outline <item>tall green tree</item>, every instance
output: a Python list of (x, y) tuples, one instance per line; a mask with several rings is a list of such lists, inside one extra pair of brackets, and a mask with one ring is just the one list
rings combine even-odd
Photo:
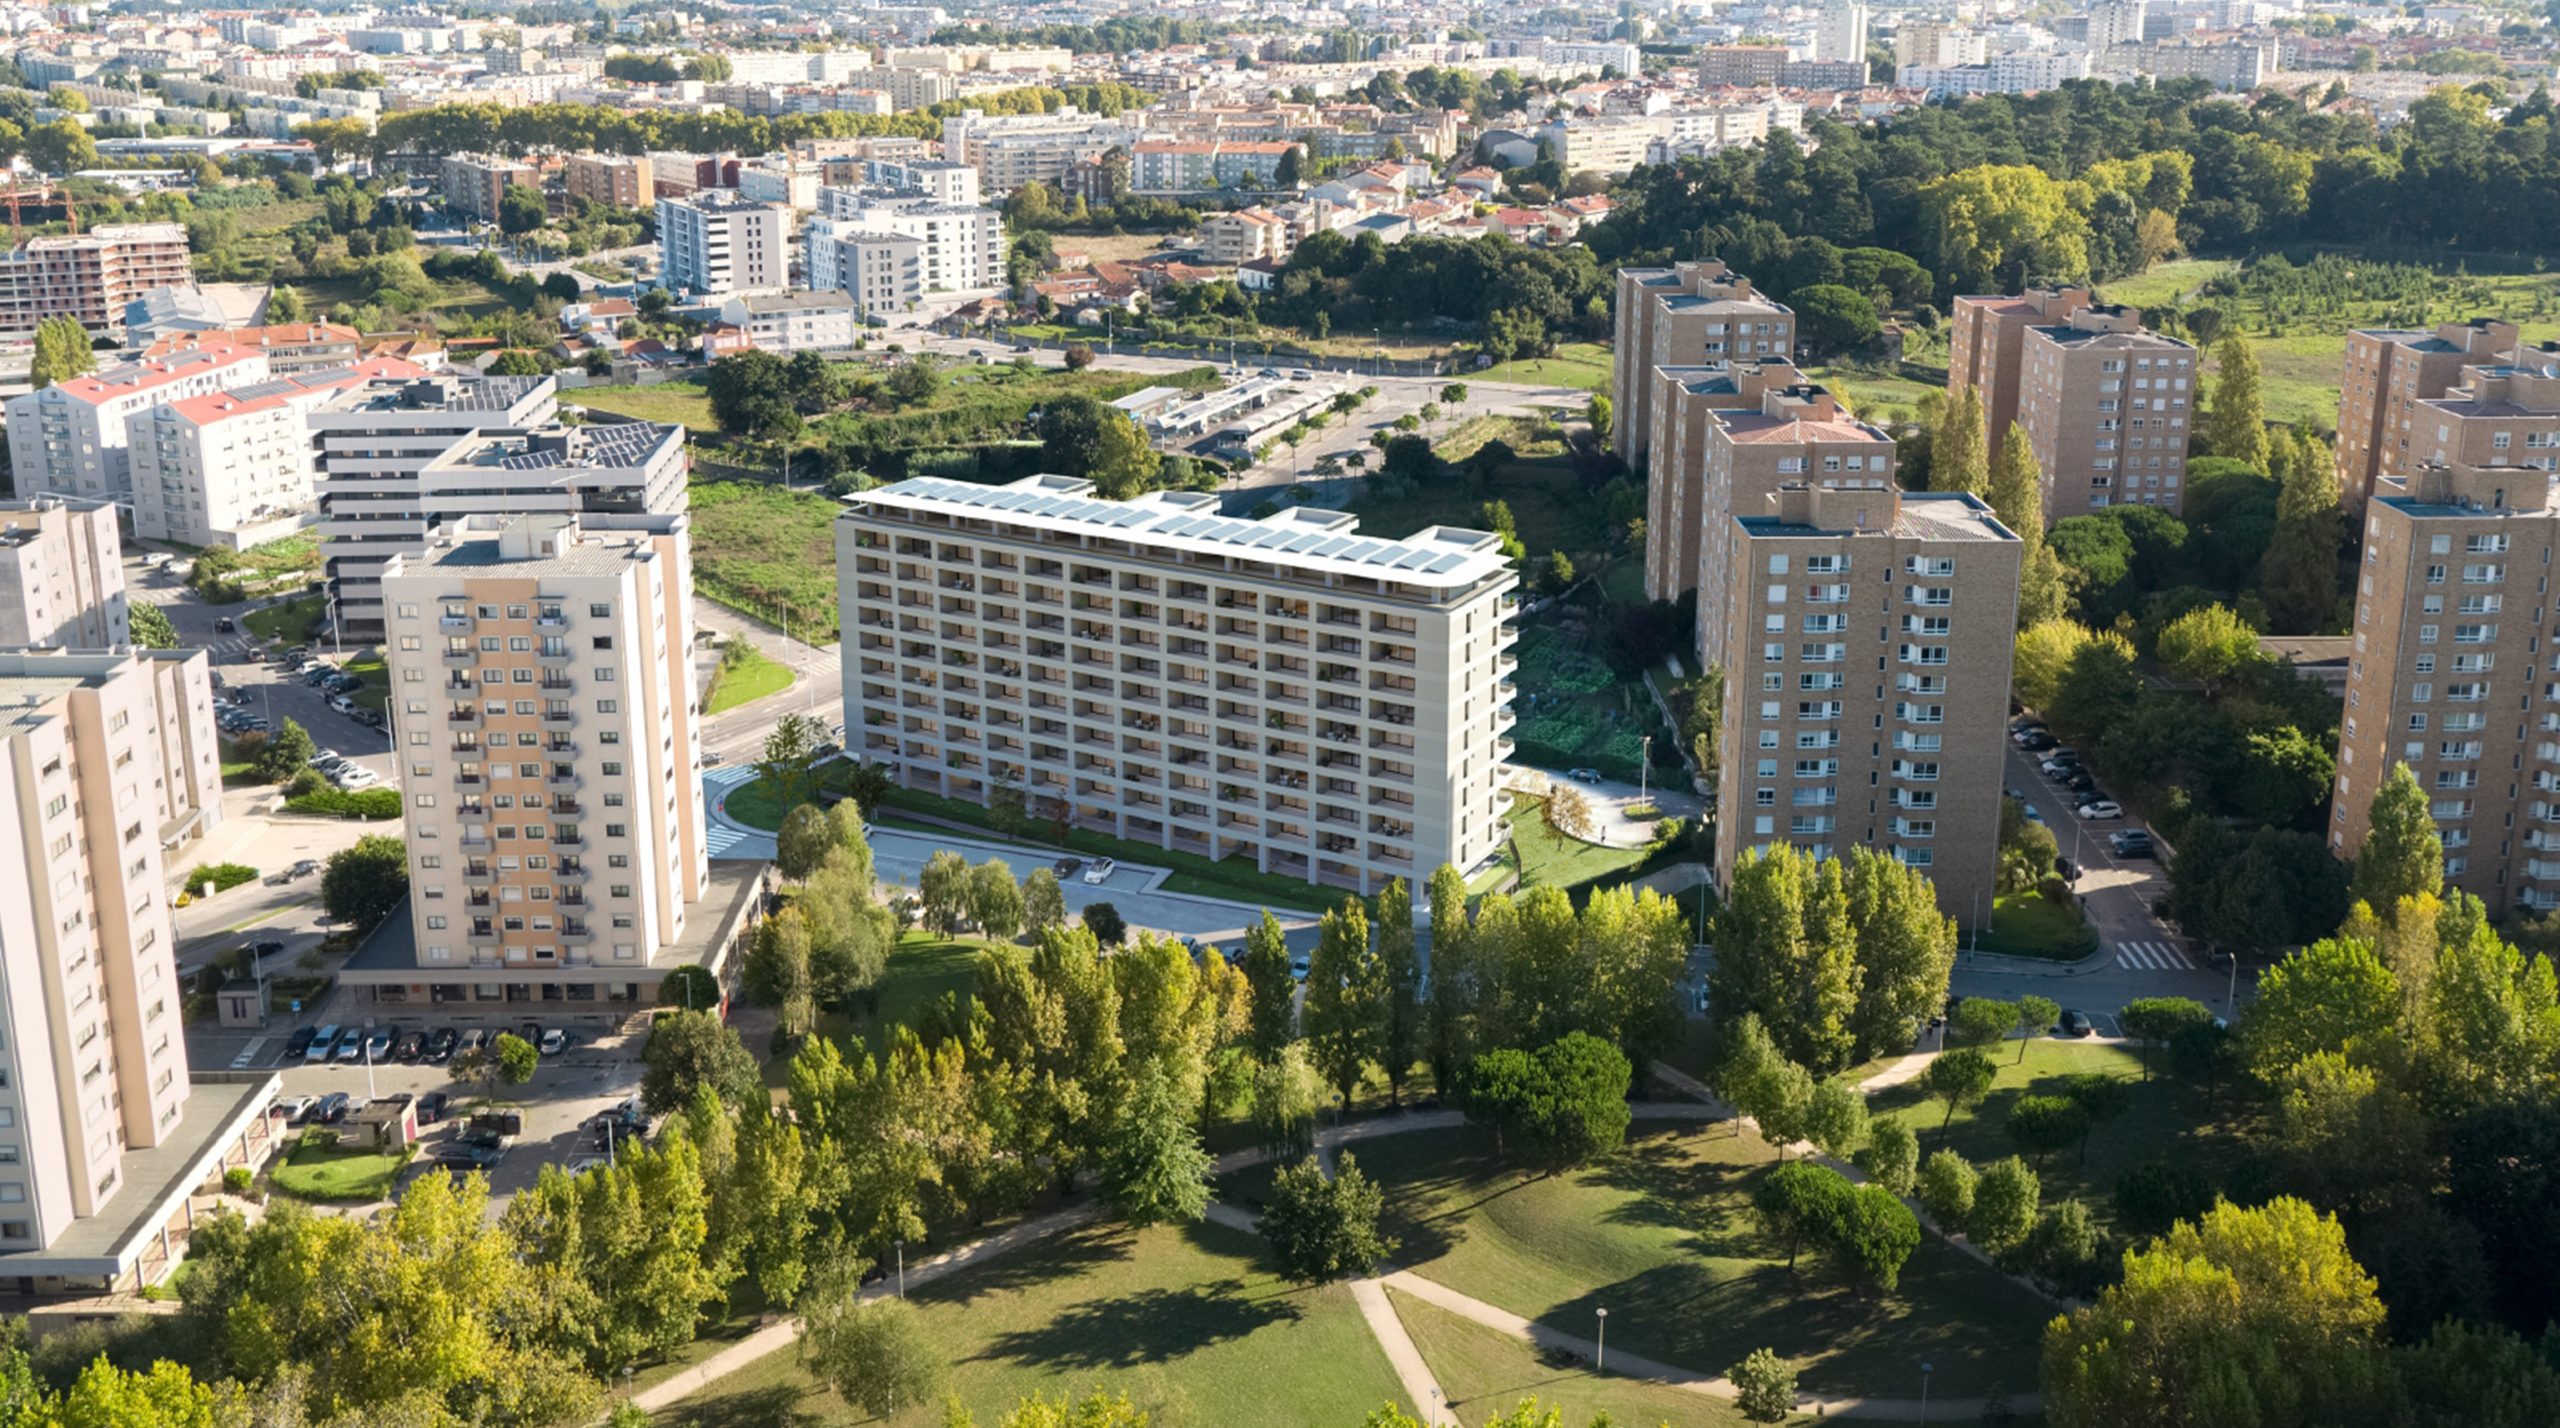
[(1448, 1088), (1456, 1086), (1459, 1072), (1477, 1050), (1477, 1031), (1481, 1002), (1482, 965), (1477, 954), (1473, 927), (1468, 916), (1464, 877), (1454, 866), (1444, 863), (1434, 873), (1430, 882), (1431, 970), (1426, 1036), (1427, 1052), (1436, 1087)]
[(1261, 1144), (1279, 1157), (1292, 1158), (1313, 1153), (1315, 1122), (1327, 1086), (1308, 1059), (1304, 1042), (1290, 1042), (1275, 1056), (1260, 1063), (1254, 1075), (1252, 1116)]
[(1956, 1109), (1979, 1102), (1987, 1095), (1997, 1075), (1996, 1065), (1988, 1054), (1976, 1047), (1943, 1052), (1931, 1061), (1920, 1077), (1920, 1086), (1925, 1094), (1944, 1103), (1947, 1108), (1941, 1122), (1942, 1144)]
[(1378, 1039), (1381, 1065), (1389, 1082), (1391, 1107), (1400, 1105), (1400, 1092), (1422, 1050), (1424, 1027), (1419, 999), (1421, 975), (1409, 888), (1402, 878), (1394, 878), (1378, 896), (1375, 905), (1376, 951), (1384, 984), (1382, 1018)]
[(1312, 1155), (1278, 1173), (1260, 1222), (1260, 1231), (1271, 1245), (1284, 1274), (1306, 1283), (1323, 1283), (1350, 1274), (1368, 1275), (1394, 1249), (1394, 1239), (1381, 1233), (1377, 1225), (1383, 1202), (1381, 1189), (1360, 1171), (1355, 1157), (1346, 1152), (1340, 1156), (1337, 1174), (1328, 1178)]
[(2069, 605), (2068, 581), (2062, 564), (2046, 540), (2042, 495), (2042, 474), (2023, 429), (2013, 422), (1990, 466), (1988, 499), (2004, 524), (2017, 535), (2022, 545), (2017, 627), (2023, 631), (2043, 621), (2063, 616)]
[(860, 1299), (858, 1276), (840, 1271), (802, 1305), (800, 1353), (816, 1377), (869, 1416), (884, 1419), (937, 1398), (948, 1380), (948, 1357), (911, 1304), (902, 1298)]
[(2225, 336), (2216, 350), (2212, 402), (2202, 433), (2205, 446), (2214, 455), (2239, 461), (2256, 470), (2268, 471), (2270, 456), (2259, 364), (2251, 344), (2236, 331)]
[(2276, 528), (2261, 565), (2260, 590), (2276, 634), (2317, 633), (2331, 619), (2339, 604), (2339, 554), (2343, 533), (2338, 476), (2330, 448), (2314, 434), (2297, 430), (2286, 443), (2287, 458), (2282, 464)]
[(1198, 1137), (1196, 1102), (1187, 1102), (1174, 1076), (1162, 1065), (1150, 1063), (1139, 1075), (1103, 1161), (1104, 1198), (1131, 1224), (1142, 1226), (1169, 1221), (1197, 1221), (1206, 1212), (1213, 1161)]
[(735, 1029), (714, 1010), (664, 1010), (653, 1021), (643, 1051), (642, 1099), (653, 1113), (668, 1113), (691, 1103), (698, 1087), (710, 1087), (732, 1106), (744, 1106), (764, 1097), (755, 1058), (746, 1050)]
[(36, 328), (30, 377), (31, 385), (38, 390), (94, 372), (96, 368), (95, 352), (88, 331), (75, 316), (61, 315), (43, 319)]
[(1240, 966), (1250, 990), (1250, 1017), (1247, 1044), (1256, 1059), (1268, 1066), (1294, 1038), (1295, 1000), (1296, 987), (1284, 931), (1276, 919), (1265, 909), (1259, 922), (1246, 929), (1246, 949)]
[(1984, 406), (1979, 387), (1969, 386), (1946, 403), (1942, 422), (1931, 443), (1930, 490), (1944, 492), (1986, 493), (1990, 485), (1990, 468)]
[(2386, 919), (2393, 917), (2401, 899), (2435, 895), (2442, 891), (2444, 871), (2443, 841), (2433, 819), (2426, 794), (2407, 763), (2397, 763), (2370, 799), (2367, 837), (2355, 858), (2351, 883), (2352, 896)]
[(332, 921), (361, 931), (369, 929), (405, 901), (408, 888), (408, 874), (404, 841), (387, 835), (369, 834), (329, 857), (323, 868), (321, 891), (322, 905)]
[(1335, 1088), (1342, 1108), (1384, 1049), (1386, 972), (1370, 943), (1366, 912), (1355, 897), (1323, 916), (1305, 988), (1302, 1016), (1313, 1062)]

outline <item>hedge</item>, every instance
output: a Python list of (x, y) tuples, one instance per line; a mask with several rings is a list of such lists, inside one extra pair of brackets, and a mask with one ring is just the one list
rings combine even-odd
[(285, 806), (289, 811), (326, 816), (353, 817), (365, 820), (396, 820), (402, 816), (402, 805), (399, 791), (389, 788), (370, 788), (352, 791), (333, 788), (324, 788), (287, 799)]
[(242, 864), (226, 863), (202, 865), (188, 872), (182, 880), (181, 886), (191, 892), (211, 882), (218, 893), (254, 881), (259, 877), (259, 870)]

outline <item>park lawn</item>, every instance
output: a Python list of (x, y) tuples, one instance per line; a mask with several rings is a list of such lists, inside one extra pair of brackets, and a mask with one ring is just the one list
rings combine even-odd
[(835, 643), (840, 633), (833, 521), (840, 507), (820, 492), (749, 481), (695, 481), (690, 488), (692, 549), (697, 592), (747, 614), (789, 626), (792, 633), (817, 644)]
[[(873, 994), (877, 1001), (874, 1010), (848, 1027), (874, 1053), (886, 1050), (893, 1028), (912, 1025), (949, 994), (966, 999), (975, 986), (980, 971), (992, 957), (1021, 958), (1026, 952), (1017, 946), (976, 937), (942, 938), (925, 930), (902, 931)], [(849, 1053), (862, 1049), (848, 1045)]]
[(1809, 368), (1806, 375), (1828, 387), (1859, 419), (1881, 423), (1894, 408), (1910, 409), (1927, 393), (1942, 391), (1943, 387), (1872, 367)]
[(305, 639), (313, 622), (324, 616), (327, 598), (322, 593), (314, 592), (249, 612), (239, 618), (242, 626), (263, 640), (297, 642)]
[(2076, 961), (2098, 950), (2097, 935), (2074, 906), (2055, 904), (2035, 892), (1996, 896), (1991, 924), (1971, 950), (2060, 961)]
[(1612, 381), (1612, 348), (1604, 342), (1562, 343), (1553, 355), (1542, 358), (1520, 358), (1463, 374), (1463, 380), (1551, 386), (1573, 386), (1595, 393), (1607, 393)]
[(2235, 270), (2240, 265), (2232, 259), (2187, 259), (2157, 263), (2143, 273), (2120, 278), (2101, 285), (2097, 296), (2106, 303), (2129, 305), (2147, 310), (2160, 310), (2180, 305), (2195, 296), (2204, 285)]
[(306, 1137), (287, 1158), (270, 1172), (270, 1182), (276, 1191), (302, 1200), (371, 1202), (388, 1198), (406, 1155), (347, 1144), (316, 1146)]
[(219, 740), (220, 752), (220, 776), (225, 787), (259, 787), (262, 781), (256, 776), (250, 759), (245, 756), (234, 740), (224, 737)]
[(1468, 419), (1434, 441), (1435, 452), (1446, 462), (1461, 463), (1493, 438), (1504, 440), (1518, 457), (1526, 461), (1563, 457), (1565, 450), (1561, 429), (1552, 421), (1541, 417), (1487, 414)]
[(1598, 1306), (1611, 1309), (1610, 1344), (1671, 1364), (1717, 1374), (1762, 1345), (1790, 1358), (1808, 1392), (1900, 1396), (1910, 1391), (1911, 1367), (1924, 1360), (1936, 1364), (1936, 1390), (1951, 1396), (2034, 1389), (2038, 1338), (2052, 1306), (1930, 1235), (1912, 1256), (1891, 1295), (1850, 1288), (1814, 1256), (1792, 1274), (1755, 1229), (1748, 1196), (1778, 1153), (1731, 1123), (1636, 1123), (1622, 1152), (1590, 1168), (1532, 1179), (1496, 1157), (1490, 1134), (1472, 1127), (1383, 1137), (1353, 1148), (1360, 1166), (1386, 1188), (1385, 1229), (1397, 1236), (1396, 1264), (1453, 1289), (1571, 1332), (1589, 1334)]
[[(2237, 1087), (2224, 1086), (2218, 1098), (2209, 1098), (2203, 1086), (2163, 1072), (2158, 1064), (2150, 1081), (2144, 1084), (2137, 1047), (2039, 1035), (2022, 1042), (2012, 1039), (1988, 1049), (2000, 1069), (1991, 1094), (1977, 1105), (1959, 1110), (1948, 1123), (1943, 1103), (1930, 1099), (1912, 1082), (1878, 1091), (1868, 1099), (1876, 1115), (1897, 1115), (1919, 1133), (1924, 1155), (1941, 1147), (1941, 1123), (1948, 1125), (1943, 1142), (1980, 1165), (2019, 1153), (2003, 1130), (2011, 1108), (2026, 1094), (2059, 1094), (2067, 1076), (2083, 1073), (2111, 1074), (2131, 1082), (2125, 1113), (2099, 1125), (2088, 1139), (2086, 1165), (2070, 1152), (2054, 1152), (2039, 1169), (2045, 1205), (2079, 1197), (2101, 1225), (2113, 1227), (2113, 1187), (2126, 1170), (2151, 1160), (2165, 1160), (2195, 1169), (2222, 1186), (2243, 1152), (2240, 1132), (2245, 1110)], [(2167, 1051), (2158, 1050), (2154, 1061), (2166, 1063)]]
[[(1123, 1393), (1160, 1424), (1217, 1424), (1222, 1428), (1296, 1428), (1308, 1424), (1355, 1424), (1380, 1404), (1402, 1401), (1397, 1381), (1344, 1285), (1308, 1288), (1275, 1278), (1251, 1235), (1206, 1224), (1135, 1231), (1119, 1225), (1086, 1226), (910, 1293), (928, 1336), (950, 1359), (950, 1389), (979, 1423), (996, 1423), (1024, 1397)], [(662, 1428), (801, 1428), (872, 1421), (824, 1388), (785, 1349), (653, 1417)], [(941, 1403), (922, 1403), (885, 1419), (888, 1428), (931, 1428), (946, 1421)]]
[(706, 387), (699, 382), (685, 381), (646, 385), (596, 385), (574, 390), (567, 399), (597, 416), (619, 417), (628, 420), (683, 425), (695, 436), (718, 436), (719, 428), (712, 416)]
[(1594, 1374), (1588, 1366), (1548, 1359), (1535, 1346), (1390, 1287), (1389, 1302), (1461, 1422), (1482, 1422), (1532, 1398), (1544, 1408), (1560, 1408), (1567, 1424), (1591, 1422), (1604, 1412), (1612, 1423), (1696, 1425), (1700, 1428), (1723, 1428), (1748, 1422), (1729, 1401), (1647, 1380)]
[(1600, 574), (1600, 588), (1611, 605), (1624, 608), (1647, 604), (1643, 558), (1641, 551), (1633, 551), (1612, 560)]
[[(735, 820), (768, 832), (777, 832), (788, 810), (771, 796), (763, 779), (759, 778), (734, 787), (723, 802), (726, 813)], [(852, 767), (840, 761), (832, 761), (823, 766), (818, 785), (819, 792), (847, 787)]]
[(1514, 793), (1510, 810), (1504, 816), (1504, 823), (1513, 831), (1502, 855), (1506, 864), (1517, 857), (1521, 889), (1551, 886), (1568, 888), (1634, 867), (1646, 857), (1643, 847), (1612, 847), (1559, 836), (1546, 827), (1536, 807), (1537, 799)]
[(741, 646), (745, 653), (733, 659), (724, 657), (718, 667), (703, 709), (705, 715), (715, 715), (785, 690), (795, 681), (795, 675), (788, 667), (769, 657), (749, 643)]

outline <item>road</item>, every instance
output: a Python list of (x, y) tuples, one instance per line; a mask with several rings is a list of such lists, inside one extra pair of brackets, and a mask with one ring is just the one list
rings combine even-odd
[[(839, 645), (814, 645), (731, 609), (697, 597), (695, 613), (698, 628), (720, 640), (743, 635), (764, 654), (794, 670), (794, 683), (782, 692), (704, 718), (701, 743), (706, 755), (717, 754), (723, 763), (737, 764), (761, 757), (765, 739), (787, 714), (802, 714), (830, 727), (843, 721)], [(707, 642), (697, 654), (697, 689), (703, 688), (717, 657), (716, 645)]]

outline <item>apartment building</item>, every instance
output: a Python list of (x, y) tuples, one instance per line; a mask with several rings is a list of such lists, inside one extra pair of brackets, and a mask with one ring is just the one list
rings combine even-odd
[(802, 351), (845, 353), (853, 347), (860, 321), (851, 291), (830, 289), (731, 296), (720, 312), (722, 321), (741, 329), (756, 349), (787, 355)]
[(277, 377), (293, 377), (304, 373), (352, 367), (362, 359), (361, 334), (352, 326), (318, 323), (292, 323), (257, 327), (216, 329), (175, 333), (158, 339), (143, 354), (150, 359), (207, 347), (226, 346), (258, 350), (266, 355), (270, 374)]
[(122, 552), (117, 511), (111, 504), (42, 497), (24, 501), (0, 501), (0, 647), (40, 645), (62, 648), (104, 648), (130, 644), (129, 599), (122, 572)]
[(564, 184), (568, 197), (627, 208), (648, 207), (655, 199), (655, 186), (650, 161), (646, 155), (574, 154), (564, 162)]
[(1897, 70), (1909, 66), (1936, 68), (1984, 64), (1989, 59), (1989, 36), (1984, 32), (1947, 24), (1933, 23), (1904, 24), (1896, 32), (1894, 48)]
[(792, 159), (778, 155), (742, 163), (739, 168), (736, 186), (738, 197), (753, 202), (775, 204), (802, 211), (815, 210), (818, 190), (823, 186), (824, 166), (817, 162)]
[(1648, 487), (1645, 566), (1648, 598), (1675, 602), (1695, 587), (1709, 498), (1706, 482), (1708, 429), (1723, 413), (1760, 411), (1767, 392), (1799, 385), (1802, 377), (1792, 363), (1783, 359), (1748, 359), (1743, 361), (1653, 368), (1655, 390), (1650, 405), (1653, 430), (1650, 439), (1652, 474)]
[(1729, 647), (1716, 858), (1720, 880), (1729, 880), (1743, 852), (1785, 840), (1820, 856), (1837, 856), (1853, 845), (1880, 849), (1931, 878), (1941, 911), (1970, 927), (1988, 918), (1995, 883), (2006, 717), (2022, 544), (1978, 497), (1962, 493), (1902, 493), (1889, 477), (1861, 484), (1790, 483), (1777, 489), (1763, 514), (1737, 514), (1731, 525), (1735, 586), (1720, 641)]
[(377, 382), (414, 380), (429, 375), (423, 367), (395, 358), (372, 358), (351, 366), (279, 377), (138, 410), (126, 418), (126, 444), (133, 489), (130, 507), (137, 536), (147, 539), (244, 549), (296, 533), (316, 516), (317, 458), (307, 417), (322, 406)]
[(1022, 787), (1035, 809), (1093, 831), (1369, 894), (1396, 877), (1418, 885), (1443, 861), (1471, 869), (1499, 848), (1514, 635), (1507, 621), (1516, 577), (1491, 534), (1437, 526), (1400, 541), (1361, 537), (1351, 515), (1300, 507), (1257, 521), (1221, 518), (1214, 496), (1160, 491), (1127, 503), (1097, 500), (1084, 480), (1039, 475), (999, 487), (917, 478), (850, 497), (836, 530), (848, 642), (843, 671), (846, 726), (857, 757), (890, 765), (905, 786), (984, 803), (998, 786)]
[(216, 344), (116, 366), (9, 399), (4, 408), (15, 486), (22, 495), (50, 494), (86, 500), (129, 502), (132, 492), (127, 435), (127, 419), (140, 410), (268, 380), (270, 373), (266, 354), (255, 349)]
[(1594, 173), (1617, 177), (1648, 161), (1653, 145), (1668, 135), (1666, 121), (1659, 115), (1598, 115), (1556, 120), (1535, 131), (1566, 174)]
[(2044, 509), (2048, 522), (2121, 503), (2181, 508), (2198, 354), (2189, 343), (2142, 330), (2138, 309), (2094, 305), (2076, 310), (2065, 323), (2031, 326), (2021, 342), (2019, 418), (2043, 476)]
[(2150, 43), (2119, 45), (2101, 52), (2097, 67), (2104, 74), (2142, 74), (2161, 80), (2192, 77), (2204, 79), (2219, 91), (2246, 92), (2266, 84), (2281, 68), (2279, 44), (2273, 39), (2237, 35), (2218, 39), (2165, 39)]
[(385, 651), (403, 734), (399, 755), (408, 805), (409, 908), (352, 959), (346, 979), (373, 1003), (416, 1003), (509, 1016), (618, 1016), (652, 1002), (666, 973), (699, 952), (690, 924), (710, 881), (693, 699), (693, 597), (687, 516), (676, 514), (473, 514), (445, 527), (421, 553), (395, 561), (382, 582), (390, 616)]
[(1933, 97), (1987, 94), (2033, 94), (2059, 88), (2065, 81), (2090, 77), (2091, 63), (2087, 51), (2072, 49), (2001, 52), (1980, 64), (1949, 66), (1904, 65), (1897, 68), (1896, 82), (1901, 88), (1925, 90)]
[(972, 292), (1003, 286), (1007, 246), (1000, 212), (986, 207), (953, 208), (923, 194), (870, 188), (822, 188), (818, 206), (821, 221), (831, 221), (834, 242), (849, 232), (898, 234), (918, 240), (919, 275), (925, 292)]
[(2425, 790), (2445, 846), (2446, 883), (2480, 897), (2493, 913), (2560, 908), (2560, 684), (2543, 665), (2540, 615), (2560, 527), (2550, 464), (2560, 447), (2560, 345), (2528, 352), (2526, 365), (2472, 367), (2451, 394), (2418, 404), (2428, 446), (2409, 451), (2403, 473), (2381, 477), (2367, 505), (2331, 829), (2333, 851), (2352, 858), (2370, 831), (2370, 800), (2396, 764), (2408, 764)]
[(804, 230), (804, 277), (810, 289), (833, 289), (851, 295), (857, 316), (864, 320), (888, 318), (911, 310), (924, 297), (923, 239), (904, 234), (870, 230), (857, 226), (857, 220), (820, 218), (811, 221)]
[(1868, 62), (1869, 10), (1863, 0), (1826, 0), (1817, 17), (1814, 41), (1814, 60), (1826, 63), (1855, 63), (1863, 70)]
[(779, 288), (788, 284), (787, 240), (793, 211), (780, 203), (758, 202), (715, 190), (657, 200), (660, 283), (672, 291), (687, 292), (698, 298), (723, 297), (735, 292)]
[(1293, 247), (1289, 223), (1266, 208), (1254, 207), (1205, 218), (1196, 229), (1205, 260), (1210, 264), (1229, 266), (1261, 259), (1284, 261)]
[(2026, 331), (2032, 327), (2067, 323), (2073, 314), (2091, 305), (2094, 296), (2087, 287), (2061, 286), (2030, 289), (2019, 295), (1959, 295), (1952, 299), (1949, 316), (1950, 347), (1947, 389), (1950, 399), (1968, 389), (1980, 390), (1990, 451), (1996, 456), (2018, 414), (2021, 355)]
[(45, 318), (70, 314), (95, 333), (121, 333), (127, 304), (155, 289), (193, 283), (187, 230), (175, 223), (100, 225), (84, 233), (28, 239), (0, 257), (0, 334), (31, 333)]
[[(214, 758), (207, 656), (200, 651), (146, 657), (133, 651), (0, 651), (0, 823), (13, 830), (0, 863), (0, 1103), (0, 1282), (28, 1295), (151, 1283), (176, 1263), (170, 1240), (187, 1226), (187, 1199), (256, 1133), (263, 1144), (265, 1107), (277, 1088), (273, 1076), (250, 1077), (246, 1085), (194, 1086), (189, 1073), (162, 843), (219, 814), (218, 764), (172, 766), (170, 748)], [(197, 811), (172, 821), (172, 797), (204, 798)]]
[(540, 189), (540, 173), (532, 165), (506, 157), (482, 154), (447, 155), (441, 160), (440, 179), (445, 208), (450, 215), (491, 224), (498, 221), (506, 189), (517, 184)]
[(1778, 45), (1715, 45), (1700, 47), (1698, 51), (1698, 82), (1702, 88), (1725, 87), (1766, 87), (1777, 83), (1781, 71), (1788, 61), (1788, 48)]
[(1132, 148), (1144, 136), (1136, 123), (1081, 112), (1071, 105), (1053, 114), (992, 117), (973, 109), (943, 121), (943, 158), (977, 168), (983, 193), (1000, 196), (1033, 181), (1056, 183), (1079, 161), (1095, 158), (1112, 148)]
[(2447, 322), (2429, 330), (2357, 329), (2347, 335), (2335, 449), (2344, 506), (2350, 513), (2360, 513), (2381, 480), (2406, 471), (2415, 428), (2417, 403), (2442, 396), (2461, 380), (2467, 367), (2518, 362), (2518, 329), (2514, 323), (2479, 317), (2466, 322)]
[(1704, 365), (1724, 361), (1792, 358), (1793, 310), (1757, 294), (1748, 278), (1731, 272), (1720, 260), (1677, 263), (1670, 269), (1620, 269), (1611, 392), (1614, 415), (1613, 441), (1622, 459), (1643, 470), (1652, 433), (1653, 368)]
[(427, 466), (464, 438), (483, 433), (522, 433), (548, 427), (557, 415), (557, 384), (551, 376), (487, 376), (446, 372), (422, 378), (376, 381), (307, 417), (318, 447), (320, 520), (317, 530), (342, 635), (350, 639), (379, 640), (385, 626), (379, 579), (390, 556), (422, 550), (431, 521), (422, 476)]
[(981, 202), (980, 177), (976, 167), (946, 160), (866, 158), (861, 161), (863, 184), (926, 196), (939, 204), (952, 207), (975, 207)]

